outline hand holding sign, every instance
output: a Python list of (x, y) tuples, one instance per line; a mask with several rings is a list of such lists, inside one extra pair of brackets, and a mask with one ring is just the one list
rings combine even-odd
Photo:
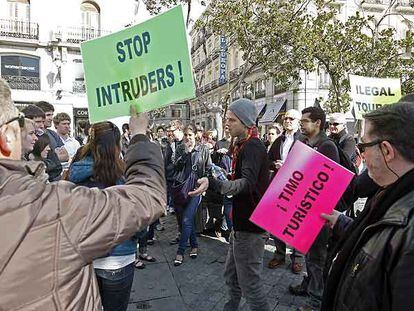
[(336, 223), (338, 219), (341, 214), (341, 213), (335, 210), (333, 210), (330, 215), (323, 213), (322, 212), (321, 217), (327, 221), (327, 226), (328, 224), (330, 228), (333, 229), (336, 224)]
[(132, 136), (139, 134), (146, 134), (146, 131), (148, 127), (149, 122), (149, 118), (147, 113), (137, 113), (135, 106), (131, 105), (130, 108), (130, 114), (131, 116), (129, 121), (129, 125), (130, 131)]
[(320, 213), (330, 214), (334, 208), (353, 177), (353, 173), (306, 145), (298, 141), (291, 150), (287, 159), (278, 172), (252, 215), (250, 220), (301, 252), (306, 253), (309, 249), (325, 222)]

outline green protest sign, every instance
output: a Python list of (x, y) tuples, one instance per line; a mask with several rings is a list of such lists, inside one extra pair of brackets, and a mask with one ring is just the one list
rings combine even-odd
[(400, 79), (396, 78), (382, 78), (366, 77), (354, 75), (349, 75), (351, 90), (351, 96), (356, 119), (362, 120), (364, 114), (377, 109), (387, 104), (392, 104), (398, 101), (401, 97), (401, 86)]
[(104, 37), (82, 43), (81, 48), (83, 59), (90, 119), (92, 123), (106, 120), (110, 118), (129, 115), (130, 104), (135, 104), (138, 112), (153, 110), (173, 103), (195, 97), (195, 89), (184, 21), (182, 7), (178, 6), (162, 14), (145, 22)]

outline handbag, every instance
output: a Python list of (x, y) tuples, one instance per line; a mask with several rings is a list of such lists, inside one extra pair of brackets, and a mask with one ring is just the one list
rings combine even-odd
[(196, 152), (196, 157), (194, 163), (191, 155), (191, 169), (190, 173), (184, 180), (180, 181), (180, 179), (176, 177), (171, 188), (171, 192), (172, 198), (174, 205), (184, 207), (188, 201), (189, 197), (188, 193), (194, 189), (196, 182), (198, 178), (197, 169), (197, 164), (199, 157), (199, 152)]

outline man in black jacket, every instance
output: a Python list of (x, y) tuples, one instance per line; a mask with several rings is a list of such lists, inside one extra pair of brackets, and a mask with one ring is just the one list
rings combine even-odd
[[(321, 302), (324, 286), (324, 281), (323, 274), (328, 251), (327, 247), (329, 235), (329, 228), (323, 227), (310, 249), (306, 255), (306, 268), (308, 275), (303, 279), (302, 283), (296, 286), (289, 286), (289, 290), (293, 295), (311, 296), (313, 307), (318, 308)], [(323, 129), (325, 124), (326, 118), (325, 112), (320, 107), (309, 107), (302, 110), (301, 129), (302, 133), (307, 137), (307, 144), (322, 154), (339, 164), (339, 155), (338, 150), (334, 142), (328, 138)], [(312, 310), (312, 307), (303, 307), (298, 310)]]
[[(306, 137), (299, 131), (299, 124), (301, 116), (300, 112), (294, 109), (291, 109), (286, 112), (283, 119), (283, 132), (273, 143), (268, 153), (270, 165), (271, 174), (276, 175), (277, 170), (281, 168), (294, 144), (297, 140), (304, 141)], [(286, 249), (286, 245), (284, 242), (273, 236), (274, 242), (276, 247), (273, 259), (269, 261), (268, 266), (271, 270), (279, 267), (285, 263)], [(291, 256), (292, 264), (292, 272), (299, 274), (302, 270), (304, 258), (304, 255), (294, 249)]]
[(347, 132), (346, 121), (346, 116), (342, 113), (334, 113), (330, 115), (329, 122), (330, 138), (334, 140), (341, 149), (352, 159), (354, 158), (355, 154), (356, 142), (352, 135)]
[(413, 265), (414, 243), (414, 108), (411, 102), (391, 105), (386, 105), (365, 115), (365, 127), (362, 141), (358, 146), (364, 158), (369, 175), (381, 188), (367, 204), (364, 210), (354, 221), (336, 211), (329, 215), (322, 214), (322, 217), (328, 220), (333, 229), (334, 234), (342, 238), (330, 270), (323, 297), (322, 311), (413, 310), (414, 298), (412, 284), (414, 273)]
[(264, 290), (261, 275), (263, 266), (264, 244), (265, 240), (264, 231), (248, 220), (268, 187), (269, 178), (268, 161), (265, 145), (259, 140), (255, 123), (257, 112), (254, 103), (247, 99), (239, 99), (231, 104), (227, 116), (227, 123), (231, 136), (237, 140), (233, 148), (232, 180), (221, 181), (210, 178), (203, 178), (198, 181), (200, 187), (190, 194), (196, 195), (205, 191), (209, 185), (223, 195), (233, 195), (233, 207), (232, 211), (233, 221), (233, 231), (230, 236), (230, 246), (226, 261), (224, 276), (229, 289), (230, 299), (225, 305), (223, 310), (237, 310), (242, 296), (245, 297), (251, 310), (256, 311), (266, 311), (270, 310)]

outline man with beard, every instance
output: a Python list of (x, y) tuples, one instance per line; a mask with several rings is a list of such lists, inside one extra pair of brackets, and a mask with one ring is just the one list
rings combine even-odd
[[(323, 275), (328, 253), (329, 228), (325, 226), (319, 233), (307, 254), (305, 260), (307, 275), (299, 285), (294, 286), (290, 285), (289, 290), (293, 295), (304, 296), (310, 296), (312, 306), (304, 306), (298, 310), (311, 310), (314, 308), (319, 308), (321, 302), (324, 286), (324, 279)], [(302, 110), (302, 117), (300, 123), (302, 132), (306, 137), (306, 143), (311, 147), (332, 160), (338, 163), (340, 160), (338, 150), (334, 142), (328, 138), (324, 130), (326, 115), (324, 111), (318, 107), (309, 107)]]
[(255, 125), (257, 111), (253, 102), (243, 98), (233, 102), (229, 107), (226, 123), (229, 129), (230, 135), (236, 140), (232, 150), (232, 169), (231, 180), (221, 180), (205, 177), (198, 180), (199, 188), (189, 194), (195, 196), (200, 194), (207, 190), (210, 184), (213, 190), (217, 191), (223, 195), (233, 195), (232, 217), (233, 221), (233, 230), (230, 235), (230, 244), (227, 256), (224, 275), (229, 291), (230, 298), (226, 303), (223, 310), (228, 311), (234, 311), (238, 309), (242, 296), (246, 297), (247, 303), (252, 311), (270, 311), (263, 285), (261, 274), (263, 267), (264, 243), (265, 243), (264, 230), (252, 223), (249, 219), (266, 190), (269, 182), (269, 173), (266, 149), (263, 143), (258, 137), (258, 131)]

